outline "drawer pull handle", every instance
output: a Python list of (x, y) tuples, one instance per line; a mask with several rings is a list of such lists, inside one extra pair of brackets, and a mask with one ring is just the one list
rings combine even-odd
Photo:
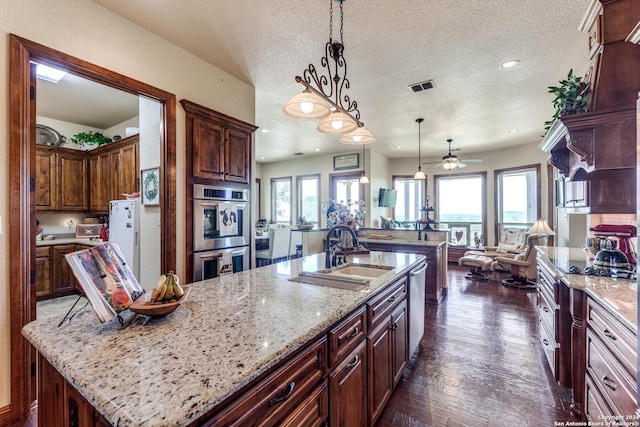
[(606, 337), (612, 340), (616, 340), (617, 338), (616, 336), (607, 329), (606, 328), (603, 332)]
[(542, 310), (548, 313), (550, 311), (548, 307), (544, 306), (542, 306)]
[(393, 296), (391, 297), (386, 301), (390, 303), (395, 301), (396, 300), (396, 296)]
[(287, 387), (287, 389), (285, 393), (282, 397), (274, 398), (269, 401), (268, 406), (271, 407), (280, 403), (288, 399), (294, 391), (296, 384), (295, 382), (291, 382)]
[(359, 356), (357, 355), (355, 355), (353, 360), (345, 366), (347, 369), (351, 369), (355, 367), (359, 362)]
[(542, 341), (544, 345), (548, 346), (549, 344), (550, 346), (550, 341), (549, 343), (548, 339), (544, 338)]
[(602, 382), (608, 387), (612, 390), (614, 391), (617, 389), (617, 385), (615, 381), (611, 380), (610, 378), (605, 375), (605, 376), (602, 377)]
[(355, 326), (350, 334), (346, 336), (346, 340), (350, 340), (354, 338), (359, 334), (359, 330), (358, 326)]
[(394, 322), (391, 326), (390, 329), (390, 330), (395, 331), (397, 328), (398, 324)]

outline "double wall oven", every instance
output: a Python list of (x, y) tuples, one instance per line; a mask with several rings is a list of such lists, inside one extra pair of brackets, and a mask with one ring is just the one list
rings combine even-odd
[(249, 269), (249, 254), (250, 236), (249, 191), (244, 189), (194, 184), (193, 205), (193, 282), (217, 277), (225, 273), (233, 273)]

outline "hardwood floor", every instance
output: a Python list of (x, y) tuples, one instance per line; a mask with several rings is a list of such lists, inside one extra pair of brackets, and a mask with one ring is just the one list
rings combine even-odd
[[(471, 281), (464, 278), (469, 269), (450, 264), (448, 295), (440, 305), (426, 305), (425, 333), (418, 350), (412, 357), (397, 388), (378, 422), (376, 427), (431, 426), (534, 426), (539, 427), (554, 426), (554, 422), (578, 421), (569, 414), (570, 391), (558, 385), (552, 377), (538, 338), (538, 319), (536, 309), (535, 292), (503, 287), (497, 279), (486, 282)], [(500, 274), (490, 278), (506, 278), (509, 274)]]

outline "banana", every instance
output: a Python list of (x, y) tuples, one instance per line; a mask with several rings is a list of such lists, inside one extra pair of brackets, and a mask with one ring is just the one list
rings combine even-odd
[(157, 287), (152, 290), (151, 299), (151, 301), (154, 302), (158, 301), (159, 293), (160, 289), (161, 288)]
[[(157, 286), (152, 294), (152, 301), (156, 302), (160, 302), (164, 300), (166, 292), (167, 292), (167, 279), (165, 275), (162, 275), (159, 281)], [(155, 300), (153, 297), (155, 294)]]
[(174, 282), (172, 274), (168, 274), (170, 275), (167, 275), (166, 286), (166, 292), (163, 298), (163, 301), (168, 301), (174, 298), (175, 297), (174, 292), (173, 282)]
[(172, 271), (170, 271), (168, 276), (172, 276), (173, 288), (174, 294), (178, 299), (182, 297), (184, 295), (184, 291), (182, 287), (180, 285), (178, 276)]

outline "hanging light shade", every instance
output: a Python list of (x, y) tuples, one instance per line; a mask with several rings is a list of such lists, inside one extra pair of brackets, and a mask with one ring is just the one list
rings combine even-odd
[(287, 102), (283, 108), (283, 112), (290, 117), (306, 120), (315, 120), (322, 119), (328, 116), (331, 112), (325, 101), (318, 95), (306, 88), (304, 91), (296, 95)]
[(318, 131), (325, 133), (330, 133), (334, 134), (339, 133), (343, 134), (354, 131), (356, 130), (358, 126), (354, 120), (348, 115), (338, 110), (334, 111), (328, 116), (321, 121), (317, 128)]
[(456, 168), (457, 166), (456, 162), (444, 162), (442, 165), (444, 169), (451, 170)]
[(420, 150), (421, 144), (421, 124), (424, 120), (423, 118), (419, 118), (415, 120), (418, 123), (419, 127), (419, 138), (418, 147), (419, 151), (418, 156), (418, 169), (414, 176), (415, 181), (416, 180), (426, 180), (426, 176), (423, 171), (422, 171), (420, 162), (421, 158), (421, 148)]
[(376, 140), (371, 133), (367, 129), (361, 126), (355, 130), (351, 132), (345, 134), (340, 140), (341, 143), (346, 144), (366, 144), (372, 143)]
[(362, 161), (363, 168), (362, 175), (359, 180), (359, 183), (362, 184), (368, 184), (369, 182), (369, 180), (367, 176), (366, 177), (365, 166), (365, 145), (363, 142), (362, 146), (363, 150)]

